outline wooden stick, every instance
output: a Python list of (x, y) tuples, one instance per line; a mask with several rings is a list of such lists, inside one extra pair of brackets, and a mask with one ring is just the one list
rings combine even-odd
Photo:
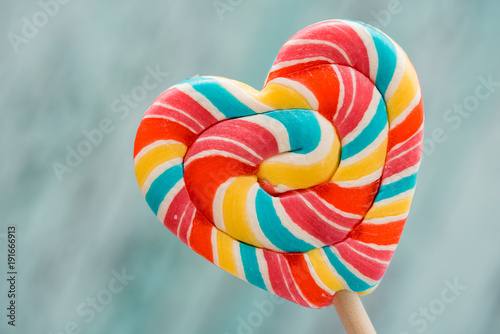
[(333, 300), (333, 303), (344, 327), (347, 333), (348, 334), (377, 334), (371, 322), (357, 293), (347, 290), (339, 290), (336, 294)]

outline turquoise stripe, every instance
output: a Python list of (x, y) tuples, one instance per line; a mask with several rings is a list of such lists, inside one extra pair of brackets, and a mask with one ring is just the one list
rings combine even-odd
[(372, 287), (368, 284), (359, 278), (354, 274), (350, 271), (347, 268), (337, 257), (329, 247), (324, 247), (323, 249), (329, 260), (332, 265), (340, 276), (345, 280), (349, 287), (352, 291), (357, 292), (365, 291)]
[(306, 252), (315, 248), (315, 247), (302, 240), (297, 238), (287, 229), (283, 226), (274, 206), (272, 201), (272, 197), (262, 189), (259, 189), (256, 196), (255, 205), (257, 213), (257, 217), (261, 228), (264, 234), (273, 245), (286, 252)]
[(346, 145), (342, 147), (341, 160), (343, 160), (353, 156), (363, 150), (375, 140), (384, 128), (388, 123), (386, 108), (384, 101), (380, 99), (376, 112), (369, 124), (368, 124), (356, 138)]
[(156, 216), (160, 205), (163, 200), (168, 193), (177, 182), (183, 178), (183, 165), (176, 165), (171, 167), (162, 173), (159, 177), (154, 180), (149, 189), (145, 197), (148, 204)]
[(291, 149), (294, 153), (306, 154), (314, 150), (319, 144), (321, 137), (321, 130), (317, 119), (312, 111), (304, 109), (290, 109), (288, 110), (280, 110), (267, 113), (265, 115), (275, 119), (282, 123), (288, 132)]
[(416, 172), (415, 174), (408, 176), (397, 181), (386, 185), (381, 186), (377, 195), (375, 201), (376, 202), (392, 197), (409, 190), (413, 189), (416, 186), (417, 174)]
[(358, 22), (367, 28), (373, 39), (378, 56), (378, 68), (375, 83), (382, 95), (385, 95), (389, 84), (395, 72), (397, 61), (397, 52), (394, 43), (385, 35), (376, 29), (368, 25)]
[(257, 258), (256, 251), (255, 247), (250, 246), (240, 242), (240, 252), (245, 274), (247, 281), (252, 284), (265, 290), (267, 290), (259, 268)]
[(189, 84), (197, 91), (203, 95), (222, 113), (228, 118), (232, 118), (253, 115), (257, 113), (241, 102), (224, 88), (213, 78), (199, 77), (185, 80), (184, 82)]

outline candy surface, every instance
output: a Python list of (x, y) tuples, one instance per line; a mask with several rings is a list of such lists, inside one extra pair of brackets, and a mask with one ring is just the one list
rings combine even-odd
[(168, 229), (195, 251), (224, 270), (261, 288), (303, 306), (317, 308), (331, 305), (336, 290), (348, 289), (361, 294), (371, 292), (382, 279), (401, 235), (410, 207), (421, 157), (423, 134), (423, 105), (419, 83), (413, 66), (399, 46), (375, 28), (353, 21), (334, 20), (317, 23), (298, 32), (281, 48), (272, 66), (263, 90), (258, 91), (242, 83), (221, 77), (200, 77), (189, 79), (170, 88), (159, 96), (145, 114), (137, 132), (134, 151), (135, 170), (139, 185), (151, 209)]

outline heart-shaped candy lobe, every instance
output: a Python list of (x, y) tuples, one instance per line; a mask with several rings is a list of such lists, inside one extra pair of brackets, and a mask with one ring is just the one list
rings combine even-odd
[(222, 269), (261, 288), (301, 305), (314, 308), (331, 305), (335, 291), (347, 289), (363, 294), (372, 291), (384, 275), (401, 235), (413, 195), (421, 156), (423, 133), (423, 106), (419, 84), (414, 68), (400, 47), (380, 31), (359, 22), (335, 20), (312, 25), (295, 34), (281, 49), (270, 71), (263, 91), (258, 91), (240, 82), (218, 77), (198, 77), (177, 84), (160, 95), (146, 113), (138, 129), (134, 152), (135, 170), (139, 185), (150, 207), (167, 228), (191, 248)]

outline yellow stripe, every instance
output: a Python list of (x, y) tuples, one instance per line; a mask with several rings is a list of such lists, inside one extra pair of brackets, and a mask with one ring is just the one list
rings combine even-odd
[(379, 169), (383, 167), (385, 162), (387, 150), (387, 139), (385, 139), (371, 154), (364, 158), (356, 162), (349, 165), (342, 165), (342, 163), (334, 175), (331, 181), (348, 181), (357, 180), (374, 172)]
[(408, 197), (404, 198), (391, 203), (385, 205), (372, 207), (368, 212), (366, 216), (365, 215), (365, 220), (376, 218), (381, 218), (389, 216), (394, 216), (406, 213), (408, 212), (410, 207), (413, 195)]
[(140, 187), (141, 189), (150, 173), (157, 167), (163, 163), (176, 158), (182, 158), (186, 154), (187, 148), (184, 144), (166, 144), (154, 148), (145, 154), (136, 162), (135, 167), (135, 173)]
[(330, 151), (324, 159), (314, 164), (308, 165), (296, 165), (273, 161), (261, 163), (257, 175), (261, 180), (265, 180), (275, 186), (282, 185), (296, 189), (304, 189), (330, 180), (338, 165), (340, 157), (340, 141), (336, 135)]
[(389, 124), (406, 109), (410, 104), (413, 99), (417, 93), (419, 86), (418, 79), (415, 70), (412, 65), (408, 58), (406, 58), (405, 70), (401, 81), (398, 87), (395, 92), (388, 100), (386, 104), (388, 116)]
[(345, 288), (341, 282), (335, 277), (324, 260), (321, 254), (320, 249), (314, 249), (306, 253), (307, 254), (314, 269), (318, 276), (325, 285), (333, 291), (337, 291), (341, 290)]
[(219, 262), (219, 267), (236, 276), (237, 276), (237, 271), (233, 248), (233, 239), (229, 236), (221, 231), (217, 230), (217, 250)]
[(257, 182), (257, 178), (254, 174), (250, 176), (241, 176), (235, 179), (228, 187), (224, 196), (223, 205), (223, 217), (226, 230), (226, 233), (236, 239), (257, 247), (264, 247), (256, 238), (252, 231), (248, 220), (246, 203), (249, 190), (251, 186)]
[(372, 292), (378, 287), (379, 283), (376, 284), (376, 285), (364, 291), (358, 292), (356, 293), (359, 295), (366, 295)]
[(254, 99), (267, 105), (275, 109), (291, 109), (295, 108), (312, 109), (310, 105), (304, 97), (292, 88), (280, 84), (270, 83), (261, 91), (256, 90), (252, 87), (237, 81), (232, 82), (244, 90)]
[(311, 109), (310, 105), (304, 97), (292, 88), (279, 84), (273, 83), (269, 83), (260, 93), (257, 97), (258, 100), (264, 103), (274, 107), (276, 109), (289, 109), (294, 108)]

